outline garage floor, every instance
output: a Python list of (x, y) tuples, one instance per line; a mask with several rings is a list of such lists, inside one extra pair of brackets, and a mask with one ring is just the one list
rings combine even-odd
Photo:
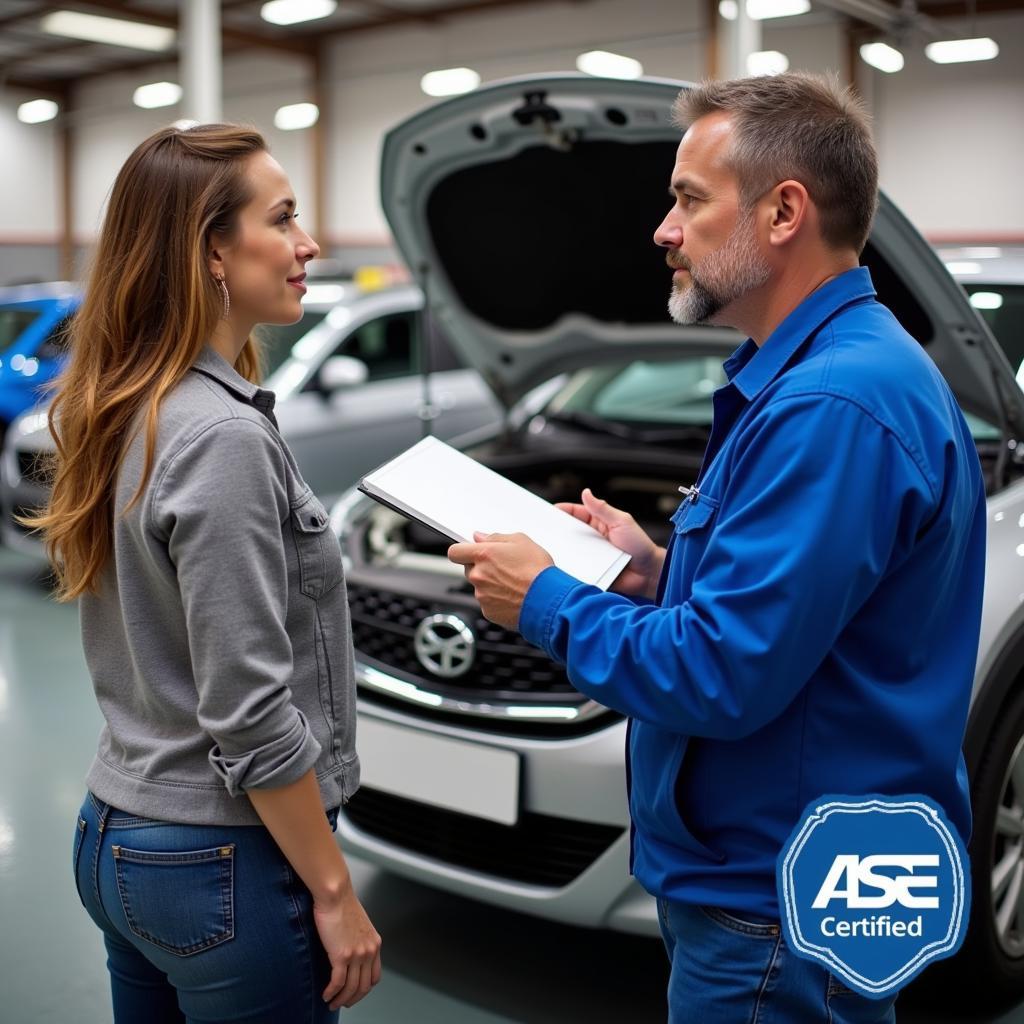
[[(78, 903), (70, 872), (72, 830), (100, 723), (79, 645), (76, 609), (53, 604), (31, 561), (0, 548), (0, 1023), (5, 1024), (100, 1024), (111, 1019), (101, 938)], [(664, 955), (657, 941), (573, 929), (460, 900), (399, 879), (354, 860), (355, 883), (384, 942), (385, 977), (374, 993), (343, 1018), (355, 1024), (500, 1024), (517, 1021), (544, 1024), (642, 1024), (663, 1021)], [(906, 1004), (898, 1015), (901, 1024), (938, 1024), (966, 1019), (979, 1024), (1024, 1024), (1024, 1006), (1002, 1017), (953, 1018)]]

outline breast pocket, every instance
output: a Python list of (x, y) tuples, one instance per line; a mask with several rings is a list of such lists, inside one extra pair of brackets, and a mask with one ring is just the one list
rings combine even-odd
[(699, 493), (694, 497), (689, 497), (683, 501), (671, 518), (674, 525), (674, 530), (677, 535), (683, 535), (697, 531), (707, 529), (712, 522), (719, 507), (719, 501), (712, 497)]
[(343, 572), (340, 545), (338, 540), (330, 530), (328, 514), (318, 499), (311, 492), (301, 503), (292, 509), (291, 520), (299, 566), (301, 591), (307, 597), (316, 600), (326, 595), (341, 582)]

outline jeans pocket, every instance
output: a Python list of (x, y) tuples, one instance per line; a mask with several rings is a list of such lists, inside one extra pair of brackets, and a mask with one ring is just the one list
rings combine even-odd
[(85, 906), (82, 896), (81, 885), (79, 880), (80, 858), (87, 826), (86, 820), (79, 815), (77, 819), (76, 831), (74, 839), (72, 864), (76, 891), (80, 901)]
[(234, 938), (234, 843), (205, 850), (170, 852), (139, 851), (116, 845), (112, 847), (118, 891), (128, 927), (135, 936), (178, 956), (189, 956)]
[(748, 936), (764, 938), (777, 938), (780, 932), (780, 925), (772, 921), (761, 919), (755, 921), (741, 918), (720, 908), (712, 906), (703, 906), (699, 908), (704, 915), (725, 929)]

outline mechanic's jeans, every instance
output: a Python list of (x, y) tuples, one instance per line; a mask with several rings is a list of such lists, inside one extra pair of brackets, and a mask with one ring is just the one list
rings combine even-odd
[(659, 921), (671, 964), (668, 998), (670, 1024), (875, 1024), (892, 1024), (895, 1020), (894, 999), (872, 1000), (850, 991), (822, 966), (795, 956), (785, 944), (778, 921), (746, 915), (742, 919), (721, 909), (673, 903), (658, 899)]
[(261, 826), (197, 826), (168, 823), (132, 815), (108, 806), (89, 793), (78, 816), (73, 851), (75, 882), (84, 907), (103, 933), (108, 956), (115, 1024), (164, 1024), (242, 1022), (252, 1024), (322, 1024), (339, 1020), (320, 997), (330, 977), (329, 965), (313, 924), (311, 895), (291, 869), (268, 831)]

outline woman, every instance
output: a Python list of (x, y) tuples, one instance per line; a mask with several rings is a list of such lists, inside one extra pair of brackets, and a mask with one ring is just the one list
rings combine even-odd
[(157, 131), (133, 152), (115, 180), (84, 301), (72, 327), (69, 366), (61, 379), (50, 417), (58, 451), (51, 505), (29, 524), (43, 529), (62, 602), (80, 598), (83, 646), (105, 723), (77, 825), (74, 847), (75, 884), (108, 949), (115, 1021), (322, 1022), (363, 997), (380, 977), (380, 940), (353, 891), (345, 860), (332, 834), (338, 808), (358, 787), (352, 652), (339, 544), (276, 428), (272, 393), (258, 388), (259, 354), (251, 333), (257, 322), (291, 323), (301, 318), (304, 269), (319, 247), (295, 222), (295, 200), (287, 178), (254, 130), (222, 124)]

